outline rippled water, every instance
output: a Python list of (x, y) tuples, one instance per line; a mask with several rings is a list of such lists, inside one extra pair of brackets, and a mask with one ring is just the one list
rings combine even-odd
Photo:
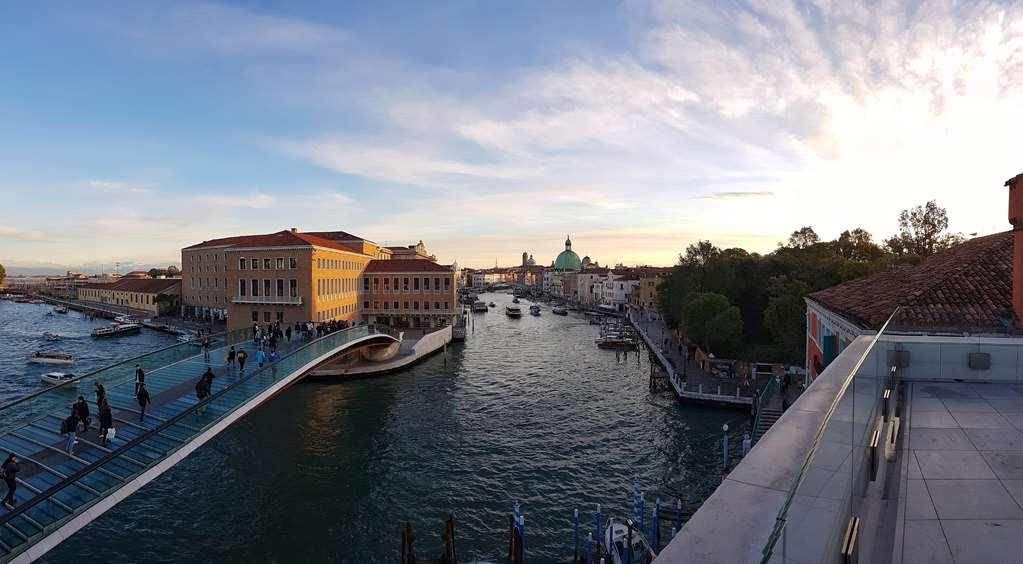
[[(637, 476), (649, 499), (683, 497), (690, 506), (703, 500), (720, 481), (720, 425), (728, 422), (736, 445), (748, 422), (745, 413), (676, 404), (669, 392), (648, 392), (649, 363), (645, 354), (618, 361), (614, 352), (597, 350), (593, 342), (599, 330), (578, 316), (554, 317), (546, 307), (541, 318), (509, 319), (501, 312), (510, 295), (484, 296), (499, 305), (488, 314), (477, 314), (467, 342), (406, 371), (378, 378), (335, 383), (314, 382), (297, 385), (261, 407), (47, 555), (48, 561), (159, 561), (396, 562), (402, 523), (409, 519), (415, 528), (420, 557), (438, 556), (443, 518), (453, 512), (460, 559), (499, 558), (505, 550), (506, 515), (518, 499), (527, 522), (527, 559), (533, 562), (560, 562), (571, 556), (571, 513), (579, 507), (584, 531), (589, 531), (595, 503), (620, 516), (631, 510), (631, 480)], [(4, 373), (12, 372), (4, 356)]]

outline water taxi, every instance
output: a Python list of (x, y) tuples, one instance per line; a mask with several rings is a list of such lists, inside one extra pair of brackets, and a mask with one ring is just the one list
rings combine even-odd
[(522, 312), (520, 307), (516, 305), (510, 305), (512, 304), (506, 306), (506, 316), (514, 318), (518, 318), (522, 316)]
[(40, 377), (41, 381), (48, 384), (57, 385), (64, 384), (75, 379), (76, 375), (71, 373), (55, 372), (50, 372), (44, 374)]
[(514, 297), (516, 298), (513, 298), (512, 302), (516, 304), (520, 303), (520, 301), (518, 297)]
[(492, 308), (495, 307), (496, 307), (496, 303), (492, 301), (490, 303), (489, 301), (488, 307)]
[(43, 334), (44, 338), (48, 341), (57, 341), (61, 339), (60, 335), (50, 332), (44, 332)]
[(67, 306), (63, 305), (56, 305), (53, 310), (55, 313), (62, 314), (66, 314), (69, 312), (69, 308)]
[(71, 364), (75, 362), (75, 357), (69, 354), (60, 352), (52, 352), (38, 351), (29, 357), (29, 362), (39, 364)]
[(486, 313), (488, 310), (487, 304), (481, 301), (477, 301), (472, 304), (472, 311), (475, 313)]
[(557, 315), (568, 315), (568, 310), (563, 306), (559, 305), (552, 308), (552, 313), (556, 314)]
[(91, 335), (94, 337), (105, 337), (136, 333), (138, 333), (141, 329), (143, 325), (136, 323), (122, 323), (118, 322), (106, 327), (100, 327), (93, 330)]
[(530, 315), (535, 316), (540, 316), (541, 314), (540, 306), (538, 305), (531, 305), (529, 308)]

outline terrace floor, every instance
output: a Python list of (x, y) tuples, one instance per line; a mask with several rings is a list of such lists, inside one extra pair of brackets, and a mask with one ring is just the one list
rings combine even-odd
[(903, 443), (906, 457), (901, 480), (899, 509), (893, 561), (897, 563), (993, 563), (1023, 561), (1023, 385), (915, 382), (910, 384), (906, 414), (908, 441)]

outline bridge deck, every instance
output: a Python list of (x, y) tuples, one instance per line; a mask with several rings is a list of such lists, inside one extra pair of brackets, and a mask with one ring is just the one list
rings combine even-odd
[[(297, 339), (279, 344), (281, 359), (260, 369), (255, 361), (255, 347), (244, 331), (215, 336), (208, 364), (195, 343), (183, 343), (94, 372), (70, 384), (55, 387), (0, 408), (0, 455), (4, 460), (12, 451), (21, 459), (15, 510), (0, 509), (0, 562), (32, 561), (181, 459), (242, 415), (331, 357), (348, 348), (367, 341), (395, 338), (384, 329), (364, 325), (340, 331), (312, 341)], [(69, 455), (64, 449), (67, 437), (59, 434), (60, 426), (79, 394), (89, 401), (93, 428), (79, 435), (78, 444)], [(98, 431), (98, 408), (92, 382), (103, 382), (113, 413), (117, 437), (103, 448)], [(134, 395), (134, 363), (139, 363), (146, 372), (146, 383), (153, 400), (142, 419)], [(209, 365), (215, 373), (212, 396), (198, 405), (193, 386)], [(226, 352), (231, 345), (249, 354), (244, 374), (225, 365)]]

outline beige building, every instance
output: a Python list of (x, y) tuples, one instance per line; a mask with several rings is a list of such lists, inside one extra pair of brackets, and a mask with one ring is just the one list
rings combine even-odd
[(156, 315), (172, 315), (178, 312), (181, 289), (181, 279), (163, 279), (122, 278), (113, 283), (81, 283), (77, 285), (77, 300), (140, 310)]
[(362, 276), (362, 313), (367, 321), (399, 327), (439, 327), (450, 323), (452, 318), (458, 311), (456, 292), (456, 272), (451, 265), (441, 265), (426, 259), (371, 260)]

